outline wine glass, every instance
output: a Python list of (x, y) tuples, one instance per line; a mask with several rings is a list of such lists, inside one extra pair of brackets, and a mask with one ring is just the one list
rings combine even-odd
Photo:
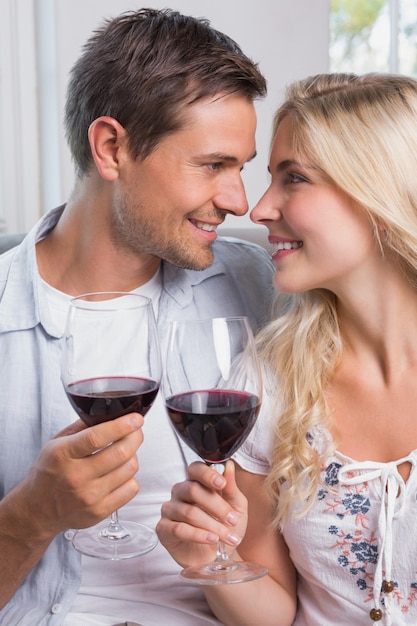
[[(225, 469), (221, 465), (234, 454), (244, 441), (253, 427), (261, 405), (262, 384), (259, 364), (252, 332), (246, 317), (226, 317), (189, 321), (174, 321), (170, 330), (162, 387), (166, 407), (171, 423), (181, 439), (209, 465), (213, 465), (219, 471)], [(268, 572), (262, 565), (233, 560), (228, 555), (222, 542), (218, 542), (216, 560), (201, 567), (187, 567), (181, 571), (181, 576), (195, 583), (208, 585), (241, 582), (262, 577)]]
[[(157, 329), (151, 300), (138, 294), (118, 292), (87, 293), (72, 299), (70, 303), (64, 337), (61, 374), (66, 393), (73, 407), (81, 419), (89, 426), (114, 419), (130, 412), (139, 412), (144, 416), (152, 405), (159, 390), (161, 374), (161, 363)], [(117, 560), (130, 558), (146, 554), (158, 544), (157, 534), (151, 529), (135, 522), (120, 522), (116, 510), (108, 520), (90, 528), (77, 531), (73, 538), (73, 546), (84, 554), (104, 559)]]

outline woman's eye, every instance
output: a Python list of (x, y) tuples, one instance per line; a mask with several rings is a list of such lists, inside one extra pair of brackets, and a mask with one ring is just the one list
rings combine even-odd
[(301, 175), (295, 172), (287, 172), (286, 176), (287, 182), (287, 183), (291, 184), (307, 182), (307, 179)]

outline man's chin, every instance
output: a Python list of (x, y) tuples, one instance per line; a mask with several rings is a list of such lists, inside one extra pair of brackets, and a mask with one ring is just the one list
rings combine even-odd
[(174, 264), (183, 269), (197, 271), (202, 271), (208, 269), (212, 264), (213, 260), (212, 258), (210, 262), (203, 263), (189, 262), (184, 262), (183, 264), (177, 263)]
[(166, 258), (166, 260), (180, 268), (183, 269), (198, 271), (202, 271), (208, 268), (212, 265), (214, 256), (212, 250), (206, 250), (196, 254), (192, 259), (188, 252), (187, 255), (181, 255), (177, 254), (170, 258)]

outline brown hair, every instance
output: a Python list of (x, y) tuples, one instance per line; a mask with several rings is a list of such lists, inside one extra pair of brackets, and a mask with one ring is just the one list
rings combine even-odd
[(184, 125), (186, 107), (201, 99), (218, 95), (239, 94), (252, 101), (266, 94), (266, 81), (255, 65), (232, 39), (211, 27), (208, 20), (186, 16), (171, 10), (142, 9), (134, 12), (127, 12), (104, 23), (85, 44), (82, 55), (74, 65), (70, 75), (65, 112), (66, 137), (79, 175), (88, 172), (92, 162), (88, 138), (88, 129), (91, 123), (100, 116), (112, 116), (126, 129), (132, 158), (145, 158), (165, 136), (180, 129)]

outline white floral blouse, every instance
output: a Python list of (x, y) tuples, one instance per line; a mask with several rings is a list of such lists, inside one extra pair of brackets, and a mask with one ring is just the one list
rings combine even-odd
[[(417, 450), (413, 450), (407, 457), (391, 463), (357, 462), (337, 452), (327, 462), (322, 472), (324, 486), (318, 489), (313, 505), (302, 519), (296, 517), (297, 507), (293, 507), (290, 517), (282, 531), (298, 574), (298, 590), (299, 606), (294, 626), (363, 626), (377, 624), (384, 626), (417, 626)], [(245, 469), (253, 473), (268, 474), (271, 455), (273, 419), (266, 403), (251, 434), (234, 458)], [(396, 467), (405, 461), (410, 461), (411, 471), (408, 480), (404, 482)], [(311, 438), (311, 445), (318, 450), (323, 437), (318, 430)]]

